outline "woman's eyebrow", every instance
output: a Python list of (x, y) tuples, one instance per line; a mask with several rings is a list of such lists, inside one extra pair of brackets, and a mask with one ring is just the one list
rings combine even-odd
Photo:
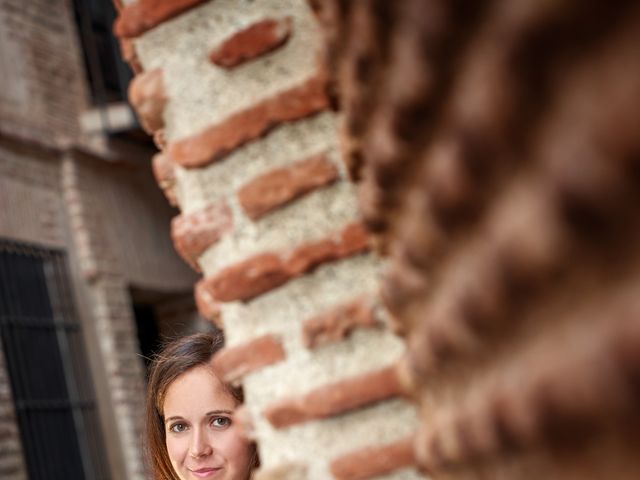
[(171, 417), (165, 418), (164, 423), (167, 423), (174, 420), (183, 420), (183, 417), (177, 416), (173, 416)]
[(214, 410), (209, 412), (208, 413), (207, 411), (206, 416), (216, 415), (219, 414), (223, 414), (232, 415), (233, 413), (233, 411), (229, 410)]

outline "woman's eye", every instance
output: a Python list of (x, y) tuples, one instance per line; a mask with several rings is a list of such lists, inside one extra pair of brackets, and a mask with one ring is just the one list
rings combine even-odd
[(211, 420), (211, 425), (218, 428), (225, 428), (231, 425), (231, 419), (228, 417), (213, 417)]
[(169, 429), (171, 432), (176, 433), (180, 433), (186, 430), (187, 428), (187, 426), (183, 423), (176, 423), (172, 425), (171, 425)]

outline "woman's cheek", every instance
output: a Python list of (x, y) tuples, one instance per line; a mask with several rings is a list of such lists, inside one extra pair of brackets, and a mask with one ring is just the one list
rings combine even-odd
[(168, 436), (166, 440), (167, 452), (170, 460), (174, 468), (179, 465), (183, 463), (188, 451), (188, 442), (185, 435), (178, 437), (174, 437)]

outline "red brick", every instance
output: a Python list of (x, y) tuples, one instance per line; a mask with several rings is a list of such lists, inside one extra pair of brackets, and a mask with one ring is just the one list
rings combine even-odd
[(196, 306), (200, 315), (204, 318), (210, 321), (219, 328), (222, 329), (223, 327), (220, 307), (218, 302), (213, 297), (206, 287), (204, 280), (201, 280), (196, 283), (194, 293)]
[(340, 246), (332, 239), (323, 239), (318, 241), (305, 244), (298, 247), (292, 251), (286, 262), (286, 269), (291, 277), (300, 275), (314, 268), (323, 263), (336, 260), (340, 258), (339, 252)]
[(305, 321), (302, 328), (303, 340), (304, 345), (308, 348), (314, 348), (329, 343), (336, 342), (343, 339), (354, 329), (358, 327), (373, 327), (378, 324), (373, 314), (372, 305), (368, 302), (366, 298), (360, 297), (354, 301), (335, 307), (328, 312), (311, 318)]
[(265, 335), (236, 346), (224, 348), (214, 355), (213, 364), (216, 371), (226, 382), (234, 383), (241, 379), (246, 374), (281, 361), (285, 359), (285, 353), (278, 339), (272, 335)]
[(382, 369), (323, 386), (304, 395), (296, 397), (281, 399), (265, 409), (263, 413), (266, 419), (276, 428), (281, 428), (308, 421), (330, 417), (361, 407), (403, 394), (402, 387), (398, 380), (395, 366), (389, 366)]
[(223, 234), (231, 230), (233, 226), (232, 214), (227, 202), (221, 201), (210, 205), (201, 210), (192, 213), (177, 215), (171, 222), (171, 236), (176, 249), (183, 259), (197, 271), (200, 271), (197, 262), (200, 255), (210, 246), (219, 240)]
[(386, 445), (372, 446), (350, 452), (333, 460), (330, 465), (331, 473), (336, 480), (363, 480), (387, 474), (397, 470), (415, 465), (416, 461), (413, 448), (413, 436), (411, 436)]
[(163, 73), (161, 69), (156, 69), (139, 74), (132, 80), (129, 86), (128, 93), (129, 101), (136, 111), (142, 126), (148, 133), (152, 133), (164, 126), (164, 121), (162, 116), (167, 99), (165, 93), (163, 81)]
[(326, 76), (321, 71), (299, 85), (280, 92), (245, 109), (232, 114), (224, 120), (205, 129), (199, 133), (168, 145), (167, 149), (173, 160), (184, 167), (200, 167), (220, 159), (235, 149), (250, 141), (257, 139), (281, 123), (301, 119), (328, 108), (328, 101), (325, 90)]
[(156, 181), (162, 190), (165, 196), (171, 205), (177, 206), (177, 199), (175, 195), (175, 167), (169, 156), (159, 153), (152, 158), (152, 168)]
[(370, 248), (370, 236), (367, 230), (361, 222), (355, 222), (346, 226), (342, 231), (339, 246), (340, 244), (339, 256), (349, 256), (366, 250)]
[(225, 302), (240, 300), (248, 300), (258, 295), (284, 284), (290, 278), (279, 255), (271, 253), (264, 253), (252, 257), (223, 269), (214, 276), (205, 279), (208, 291), (218, 300)]
[(125, 6), (121, 11), (114, 25), (114, 31), (115, 35), (121, 38), (129, 38), (136, 37), (165, 21), (170, 19), (202, 3), (207, 0), (137, 0), (137, 1)]
[(270, 252), (259, 254), (222, 269), (214, 275), (205, 279), (208, 291), (219, 301), (227, 302), (238, 300), (249, 300), (261, 294), (278, 287), (292, 278), (303, 274), (325, 262), (333, 261), (368, 250), (368, 244), (366, 232), (361, 225), (355, 223), (348, 225), (336, 235), (329, 238), (307, 243), (296, 248), (286, 257)]
[(250, 181), (239, 190), (237, 195), (241, 205), (249, 217), (255, 220), (275, 209), (301, 196), (310, 191), (333, 182), (338, 176), (338, 171), (335, 165), (323, 154), (319, 154), (285, 167), (272, 170)]
[(242, 63), (272, 51), (286, 43), (291, 33), (291, 18), (282, 19), (267, 19), (256, 22), (236, 33), (212, 50), (209, 56), (212, 63), (225, 68), (232, 68)]
[(256, 470), (251, 478), (254, 480), (307, 480), (307, 469), (306, 465), (295, 463), (285, 463), (280, 465), (266, 469), (262, 468)]

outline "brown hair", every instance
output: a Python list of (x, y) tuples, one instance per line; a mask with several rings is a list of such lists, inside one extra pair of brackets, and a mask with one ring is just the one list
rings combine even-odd
[[(188, 370), (208, 363), (216, 352), (222, 348), (224, 341), (221, 333), (199, 333), (180, 338), (166, 345), (162, 351), (153, 358), (150, 371), (146, 397), (146, 451), (153, 478), (157, 480), (179, 480), (171, 464), (166, 448), (165, 428), (163, 418), (163, 405), (168, 388), (172, 382)], [(244, 400), (241, 389), (226, 385), (230, 394), (240, 403)], [(254, 453), (254, 464), (258, 461)]]

